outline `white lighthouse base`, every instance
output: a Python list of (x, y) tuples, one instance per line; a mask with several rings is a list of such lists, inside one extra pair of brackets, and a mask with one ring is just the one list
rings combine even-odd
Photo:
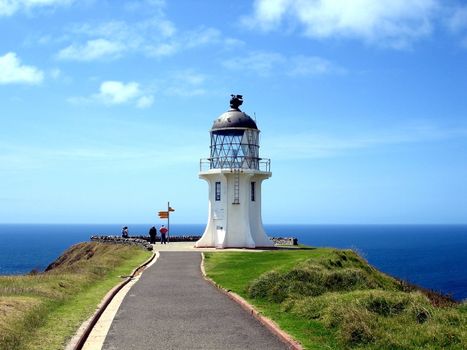
[[(200, 173), (199, 177), (207, 181), (209, 185), (209, 213), (207, 226), (201, 238), (194, 245), (199, 248), (204, 247), (227, 248), (248, 248), (273, 247), (274, 243), (267, 237), (263, 227), (261, 215), (261, 183), (272, 175), (268, 172), (246, 169), (237, 170), (225, 169), (212, 169)], [(216, 183), (218, 183), (216, 194)]]

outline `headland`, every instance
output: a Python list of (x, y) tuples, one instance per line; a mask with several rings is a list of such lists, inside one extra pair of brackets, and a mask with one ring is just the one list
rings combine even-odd
[[(209, 250), (204, 251), (206, 272), (219, 285), (238, 294), (264, 315), (270, 318), (306, 348), (354, 349), (418, 349), (425, 346), (434, 349), (461, 349), (466, 347), (467, 338), (465, 329), (467, 310), (465, 303), (459, 303), (448, 297), (405, 283), (380, 272), (353, 251), (299, 246), (291, 246), (287, 248), (252, 252), (245, 250)], [(145, 260), (152, 253), (142, 244), (133, 245), (92, 242), (74, 245), (42, 273), (23, 276), (0, 276), (0, 305), (4, 316), (0, 319), (2, 332), (0, 348), (13, 349), (62, 349), (83, 321), (89, 317), (103, 296), (136, 266)], [(163, 254), (168, 254), (169, 247), (173, 251), (190, 249), (192, 242), (153, 246)]]

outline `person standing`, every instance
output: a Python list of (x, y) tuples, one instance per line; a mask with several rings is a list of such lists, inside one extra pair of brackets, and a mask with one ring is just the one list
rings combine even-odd
[(152, 226), (149, 231), (150, 241), (151, 244), (155, 244), (156, 243), (157, 229), (156, 230), (155, 226)]
[(161, 234), (161, 244), (166, 244), (167, 240), (167, 236), (168, 230), (163, 224), (159, 230)]
[(122, 237), (124, 238), (128, 238), (129, 236), (128, 231), (128, 227), (126, 226), (125, 225), (122, 229)]

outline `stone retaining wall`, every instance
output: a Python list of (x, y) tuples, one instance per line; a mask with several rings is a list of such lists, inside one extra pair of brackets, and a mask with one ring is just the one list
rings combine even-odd
[[(96, 241), (101, 242), (121, 244), (139, 245), (149, 250), (153, 249), (151, 244), (149, 242), (149, 237), (145, 235), (141, 235), (131, 236), (128, 238), (124, 238), (120, 236), (108, 235), (95, 235), (91, 237), (91, 241)], [(294, 246), (298, 244), (298, 239), (294, 237), (269, 237), (276, 245), (283, 245)], [(180, 236), (169, 236), (169, 242), (194, 242), (200, 239), (202, 237), (198, 235), (184, 235)], [(157, 241), (160, 241), (160, 236), (157, 236)]]
[(153, 249), (152, 245), (147, 240), (133, 237), (125, 238), (119, 236), (99, 235), (95, 235), (90, 238), (90, 240), (95, 242), (110, 243), (116, 244), (137, 245), (142, 247), (150, 251), (154, 250)]
[(270, 239), (277, 245), (287, 245), (294, 246), (298, 245), (298, 239), (294, 237), (271, 237)]
[[(201, 236), (197, 235), (188, 235), (170, 236), (170, 234), (168, 238), (170, 242), (195, 242), (201, 238)], [(149, 236), (137, 235), (139, 236), (130, 236), (133, 238), (143, 239), (149, 241)], [(160, 242), (160, 235), (158, 235), (156, 239), (157, 242)]]

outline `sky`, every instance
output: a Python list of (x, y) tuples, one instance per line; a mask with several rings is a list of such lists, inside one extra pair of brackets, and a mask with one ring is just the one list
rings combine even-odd
[(467, 2), (451, 0), (261, 0), (252, 1), (128, 0), (0, 0), (0, 223), (157, 223), (156, 211), (163, 210), (169, 200), (175, 209), (171, 223), (206, 223), (208, 210), (208, 185), (198, 178), (199, 160), (209, 156), (209, 131), (214, 120), (229, 108), (230, 93), (244, 95), (243, 111), (256, 118), (261, 134), (260, 156), (271, 159), (272, 177), (263, 183), (263, 223), (271, 224), (467, 224)]

